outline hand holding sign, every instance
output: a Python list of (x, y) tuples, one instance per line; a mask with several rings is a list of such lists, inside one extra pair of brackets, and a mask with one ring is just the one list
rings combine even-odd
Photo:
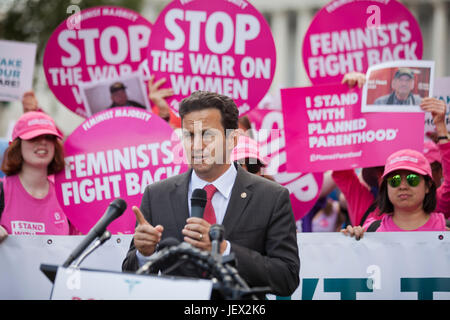
[(421, 109), (426, 112), (431, 112), (432, 118), (433, 116), (433, 121), (436, 126), (441, 123), (445, 124), (445, 120), (446, 106), (444, 101), (434, 98), (428, 97), (423, 99), (421, 104), (420, 105)]
[[(448, 133), (445, 121), (446, 109), (446, 105), (444, 101), (434, 98), (428, 97), (423, 99), (420, 105), (421, 109), (426, 112), (430, 112), (436, 129), (437, 136), (448, 136)], [(438, 143), (447, 143), (449, 140), (439, 140)]]
[(364, 84), (366, 81), (365, 74), (358, 72), (351, 72), (346, 74), (345, 74), (341, 84), (343, 84), (347, 83), (350, 88), (352, 88), (356, 85), (358, 85), (358, 88), (362, 88)]
[(35, 95), (34, 91), (31, 90), (24, 93), (22, 99), (23, 112), (36, 111), (40, 110), (39, 109), (39, 106), (38, 101)]
[(170, 118), (169, 106), (165, 98), (171, 97), (174, 93), (172, 88), (159, 88), (166, 82), (165, 78), (160, 79), (154, 83), (155, 77), (156, 76), (152, 75), (148, 82), (149, 98), (153, 104), (154, 104), (158, 107), (159, 111), (158, 115), (162, 118), (166, 120)]
[(156, 246), (161, 240), (162, 233), (164, 229), (160, 224), (154, 227), (147, 221), (138, 207), (134, 206), (133, 205), (132, 210), (136, 216), (137, 224), (138, 224), (135, 230), (134, 239), (134, 244), (136, 248), (139, 252), (145, 256), (149, 256), (155, 252)]

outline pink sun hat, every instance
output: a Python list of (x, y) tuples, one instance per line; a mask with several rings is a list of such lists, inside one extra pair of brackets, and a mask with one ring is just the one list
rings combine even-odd
[(422, 175), (427, 175), (432, 178), (432, 173), (430, 164), (426, 158), (422, 153), (415, 150), (409, 149), (404, 149), (396, 152), (390, 155), (386, 161), (385, 168), (382, 178), (383, 178), (390, 173), (397, 170), (409, 170)]
[(262, 157), (259, 151), (259, 146), (257, 142), (249, 137), (245, 135), (240, 135), (239, 137), (237, 146), (233, 150), (231, 156), (231, 161), (236, 161), (241, 160), (247, 158), (251, 158), (259, 160), (265, 167), (268, 164), (264, 157)]
[(49, 116), (43, 112), (31, 111), (23, 114), (18, 120), (15, 125), (13, 129), (12, 136), (12, 141), (18, 138), (25, 140), (29, 140), (41, 135), (48, 134), (55, 135), (61, 139), (63, 138), (61, 134), (56, 127), (54, 120)]

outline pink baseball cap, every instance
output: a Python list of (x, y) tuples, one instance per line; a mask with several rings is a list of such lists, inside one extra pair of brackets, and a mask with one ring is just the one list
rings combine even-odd
[(439, 149), (437, 145), (432, 141), (428, 141), (424, 143), (424, 150), (423, 152), (429, 163), (432, 164), (433, 162), (437, 162), (441, 163), (441, 157)]
[(233, 150), (231, 156), (231, 161), (236, 161), (247, 158), (252, 158), (257, 159), (265, 166), (267, 165), (267, 161), (260, 155), (259, 150), (259, 146), (257, 142), (246, 135), (240, 135), (239, 137), (237, 146)]
[(12, 141), (20, 137), (23, 140), (29, 140), (34, 138), (40, 135), (49, 134), (54, 135), (62, 139), (62, 135), (57, 129), (54, 120), (49, 116), (43, 112), (34, 111), (30, 111), (23, 114), (18, 120), (15, 125), (13, 129), (12, 137)]
[(385, 165), (385, 169), (382, 178), (394, 171), (403, 169), (408, 170), (424, 175), (432, 176), (431, 166), (426, 158), (422, 153), (415, 150), (409, 149), (404, 149), (393, 153), (388, 157)]

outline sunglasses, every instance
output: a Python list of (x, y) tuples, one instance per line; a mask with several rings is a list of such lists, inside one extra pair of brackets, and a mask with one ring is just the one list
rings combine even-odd
[[(406, 180), (409, 186), (414, 187), (418, 186), (420, 182), (421, 178), (418, 174), (411, 173), (406, 176)], [(388, 178), (387, 181), (390, 186), (394, 188), (396, 188), (400, 186), (402, 180), (402, 176), (399, 174), (397, 174), (393, 176)]]

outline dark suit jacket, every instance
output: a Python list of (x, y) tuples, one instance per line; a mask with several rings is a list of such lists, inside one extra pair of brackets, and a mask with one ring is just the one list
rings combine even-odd
[[(235, 162), (237, 169), (237, 175), (223, 222), (225, 230), (225, 239), (231, 243), (231, 251), (235, 254), (237, 261), (237, 269), (240, 275), (251, 287), (270, 286), (276, 295), (285, 296), (291, 295), (298, 286), (300, 265), (296, 235), (296, 227), (288, 190), (276, 183), (247, 172)], [(153, 226), (162, 225), (164, 229), (162, 238), (175, 237), (181, 242), (183, 238), (181, 231), (184, 227), (189, 216), (187, 195), (192, 169), (184, 173), (147, 186), (142, 199), (141, 210), (148, 222)], [(135, 271), (139, 268), (133, 241), (122, 266), (123, 271)], [(246, 197), (241, 196), (245, 191)]]

